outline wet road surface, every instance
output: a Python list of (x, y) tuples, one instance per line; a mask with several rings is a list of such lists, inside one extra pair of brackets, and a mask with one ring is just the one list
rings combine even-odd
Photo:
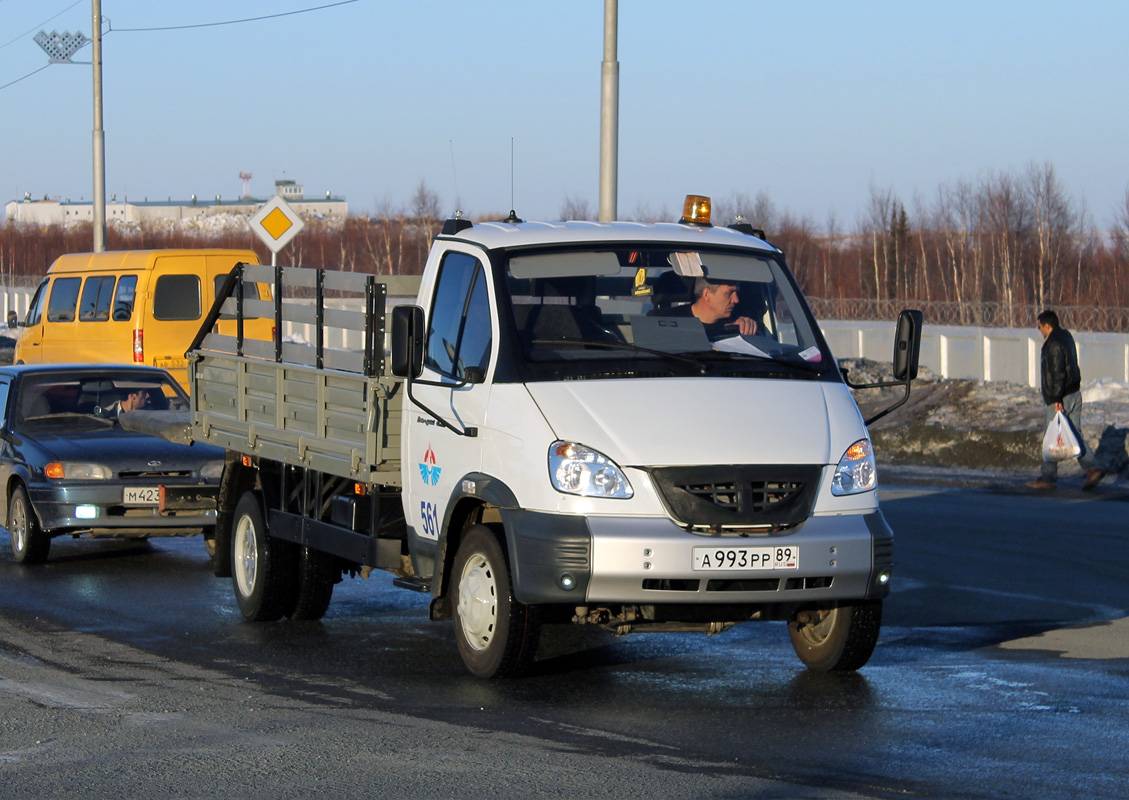
[(394, 588), (386, 576), (343, 581), (321, 623), (243, 623), (227, 580), (214, 579), (200, 539), (154, 540), (152, 544), (55, 540), (48, 565), (28, 568), (0, 559), (0, 795), (7, 797), (307, 797), (317, 791), (329, 797), (756, 797), (1125, 798), (1129, 793), (1124, 757), (1129, 741), (1129, 669), (1123, 620), (1129, 612), (1129, 492), (1105, 485), (1094, 495), (900, 487), (883, 491), (883, 508), (897, 535), (894, 592), (886, 604), (883, 636), (869, 665), (857, 674), (827, 677), (802, 670), (782, 624), (746, 624), (722, 635), (634, 634), (623, 638), (572, 627), (547, 628), (534, 675), (517, 681), (482, 682), (464, 673), (449, 623), (428, 623), (425, 597)]

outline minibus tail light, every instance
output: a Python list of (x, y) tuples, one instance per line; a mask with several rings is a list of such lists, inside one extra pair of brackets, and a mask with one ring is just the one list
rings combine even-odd
[(143, 330), (133, 330), (133, 359), (134, 363), (145, 363), (143, 340)]

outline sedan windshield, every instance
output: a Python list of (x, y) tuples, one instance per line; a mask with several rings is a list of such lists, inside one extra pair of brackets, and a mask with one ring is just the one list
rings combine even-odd
[(57, 424), (64, 421), (73, 424), (77, 417), (116, 419), (121, 412), (137, 410), (179, 410), (187, 408), (187, 401), (182, 391), (170, 378), (161, 374), (95, 372), (87, 374), (70, 371), (64, 373), (47, 373), (27, 375), (20, 382), (14, 411), (17, 423), (28, 426)]
[(528, 369), (545, 377), (628, 374), (656, 366), (682, 374), (686, 370), (705, 374), (763, 373), (766, 363), (806, 376), (824, 371), (831, 362), (782, 263), (771, 255), (739, 250), (689, 250), (667, 247), (641, 246), (601, 250), (589, 248), (517, 253), (508, 259), (506, 277), (518, 341)]

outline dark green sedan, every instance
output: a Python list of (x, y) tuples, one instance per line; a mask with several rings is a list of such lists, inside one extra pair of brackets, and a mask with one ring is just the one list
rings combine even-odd
[(145, 366), (36, 364), (0, 367), (0, 494), (14, 558), (21, 563), (39, 563), (47, 558), (53, 536), (141, 538), (203, 534), (205, 541), (214, 540), (215, 500), (225, 455), (221, 449), (205, 444), (175, 444), (158, 437), (123, 429), (118, 415), (133, 411), (173, 411), (187, 409), (187, 399), (179, 385), (163, 370)]

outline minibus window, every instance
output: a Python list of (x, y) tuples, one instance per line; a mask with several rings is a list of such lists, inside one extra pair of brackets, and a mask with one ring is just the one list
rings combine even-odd
[(84, 321), (105, 321), (110, 319), (110, 308), (115, 280), (113, 276), (87, 277), (83, 288), (81, 302), (79, 308), (79, 320)]
[(137, 279), (136, 275), (126, 275), (119, 278), (113, 306), (113, 320), (118, 321), (127, 321), (131, 318), (133, 310)]
[(81, 278), (75, 277), (73, 278), (60, 278), (55, 280), (51, 290), (47, 318), (48, 322), (72, 322), (75, 318), (75, 311), (78, 299)]
[[(270, 296), (263, 290), (263, 284), (244, 280), (243, 287), (245, 300), (267, 300)], [(219, 296), (227, 277), (227, 273), (215, 275), (214, 282), (213, 300)], [(258, 314), (252, 313), (244, 307), (244, 319), (255, 319), (262, 317)], [(220, 319), (234, 319), (236, 314), (225, 312), (220, 314)], [(230, 296), (236, 297), (239, 291), (237, 287)]]
[(198, 320), (201, 316), (201, 288), (199, 276), (193, 275), (181, 275), (171, 274), (160, 276), (157, 280), (154, 293), (153, 315), (156, 320)]
[(45, 280), (38, 286), (29, 306), (29, 308), (25, 322), (26, 327), (34, 326), (39, 324), (41, 320), (42, 306), (43, 299), (46, 294), (47, 281)]

